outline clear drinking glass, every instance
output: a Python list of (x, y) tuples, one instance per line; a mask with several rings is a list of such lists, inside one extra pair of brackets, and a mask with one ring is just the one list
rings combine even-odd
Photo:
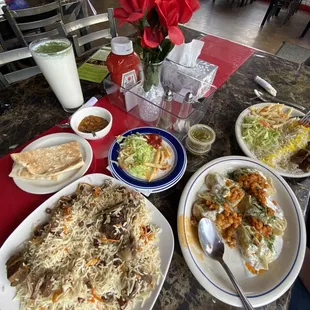
[(34, 41), (28, 46), (33, 57), (65, 111), (70, 112), (75, 112), (84, 102), (82, 91), (72, 45), (68, 39), (63, 38), (52, 39), (48, 38), (38, 40)]

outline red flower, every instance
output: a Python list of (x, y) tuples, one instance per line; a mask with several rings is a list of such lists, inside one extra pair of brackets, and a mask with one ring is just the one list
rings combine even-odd
[(164, 35), (160, 29), (156, 29), (151, 27), (144, 27), (144, 31), (143, 36), (141, 41), (141, 45), (142, 47), (155, 48), (160, 45), (163, 39), (164, 39)]
[(119, 0), (120, 4), (123, 7), (114, 9), (114, 17), (120, 20), (120, 25), (124, 24), (126, 22), (132, 23), (140, 19), (144, 16), (146, 10), (149, 11), (153, 8), (155, 4), (155, 0)]
[(187, 23), (190, 19), (191, 18), (193, 13), (200, 8), (200, 5), (198, 0), (179, 0), (180, 11), (179, 12), (180, 16), (179, 17), (179, 22), (182, 23)]
[(179, 14), (179, 7), (178, 0), (155, 0), (156, 5), (158, 14), (159, 16), (160, 24), (165, 27), (168, 33), (171, 42), (177, 45), (182, 44), (184, 41), (184, 37), (182, 31), (178, 28)]

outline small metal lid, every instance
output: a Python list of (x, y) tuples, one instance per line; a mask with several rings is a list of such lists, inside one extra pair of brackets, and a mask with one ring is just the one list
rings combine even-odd
[(192, 93), (190, 92), (189, 92), (185, 95), (184, 100), (183, 102), (186, 103), (193, 103), (194, 101), (194, 97)]
[(167, 89), (164, 96), (164, 100), (168, 101), (172, 101), (173, 97), (173, 94), (171, 90), (169, 89)]

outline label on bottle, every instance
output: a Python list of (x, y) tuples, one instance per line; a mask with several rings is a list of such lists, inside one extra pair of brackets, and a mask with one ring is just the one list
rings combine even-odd
[(126, 89), (131, 87), (137, 82), (137, 78), (135, 70), (132, 70), (128, 72), (122, 74), (122, 81), (121, 86)]

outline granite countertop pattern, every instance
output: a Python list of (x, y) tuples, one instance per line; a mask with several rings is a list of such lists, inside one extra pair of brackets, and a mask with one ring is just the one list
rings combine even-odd
[[(181, 253), (177, 235), (177, 212), (179, 199), (186, 183), (194, 171), (209, 161), (218, 157), (230, 155), (243, 155), (234, 136), (234, 128), (235, 122), (240, 112), (252, 104), (259, 103), (258, 99), (254, 99), (253, 89), (257, 87), (253, 78), (258, 74), (263, 78), (268, 79), (278, 91), (278, 96), (288, 101), (298, 102), (310, 109), (310, 67), (299, 67), (295, 64), (265, 53), (256, 52), (231, 76), (215, 94), (212, 101), (202, 122), (209, 125), (216, 131), (217, 137), (210, 153), (205, 156), (197, 157), (188, 154), (188, 169), (181, 181), (173, 188), (162, 193), (150, 195), (150, 199), (159, 209), (169, 221), (173, 229), (175, 237), (175, 250), (169, 271), (162, 290), (154, 306), (154, 310), (163, 309), (167, 310), (184, 309), (198, 310), (213, 309), (233, 309), (233, 308), (215, 299), (199, 284), (190, 271)], [(4, 90), (0, 91), (0, 103), (9, 103), (13, 106), (0, 116), (0, 156), (5, 155), (17, 146), (22, 144), (41, 133), (68, 116), (62, 109), (53, 93), (41, 74), (34, 78), (24, 81)], [(310, 179), (287, 179), (299, 200), (304, 211), (308, 203), (310, 184)], [(82, 82), (85, 100), (96, 94), (104, 94), (101, 84)], [(290, 290), (278, 300), (260, 309), (273, 310), (287, 309), (290, 298)]]
[[(193, 156), (188, 153), (188, 163), (187, 172), (179, 183), (169, 193), (155, 194), (149, 198), (169, 220), (175, 234), (176, 245), (172, 263), (161, 293), (155, 305), (154, 310), (163, 309), (167, 310), (184, 309), (196, 310), (213, 309), (237, 309), (221, 302), (205, 291), (192, 274), (184, 261), (178, 241), (177, 232), (177, 216), (178, 202), (185, 184), (195, 171), (209, 161), (222, 156), (235, 155), (244, 155), (238, 145), (235, 136), (235, 122), (240, 113), (251, 104), (261, 103), (254, 95), (253, 89), (258, 87), (253, 78), (258, 75), (271, 82), (278, 92), (278, 97), (288, 101), (299, 103), (310, 110), (310, 67), (299, 66), (296, 64), (266, 53), (256, 52), (227, 80), (215, 94), (212, 101), (208, 107), (206, 114), (201, 122), (210, 126), (215, 130), (217, 137), (210, 153), (205, 156)], [(307, 209), (309, 198), (310, 178), (302, 179), (286, 179), (296, 195), (305, 214)], [(272, 310), (288, 309), (291, 291), (290, 289), (282, 297), (268, 305), (257, 309)]]
[[(0, 157), (11, 151), (16, 147), (25, 143), (31, 139), (45, 131), (66, 118), (71, 115), (63, 110), (57, 99), (43, 75), (40, 74), (36, 76), (0, 91), (0, 113), (1, 111), (1, 105), (10, 104), (11, 108), (0, 116)], [(104, 90), (101, 84), (92, 83), (84, 81), (81, 81), (85, 102), (93, 96), (103, 94)]]

